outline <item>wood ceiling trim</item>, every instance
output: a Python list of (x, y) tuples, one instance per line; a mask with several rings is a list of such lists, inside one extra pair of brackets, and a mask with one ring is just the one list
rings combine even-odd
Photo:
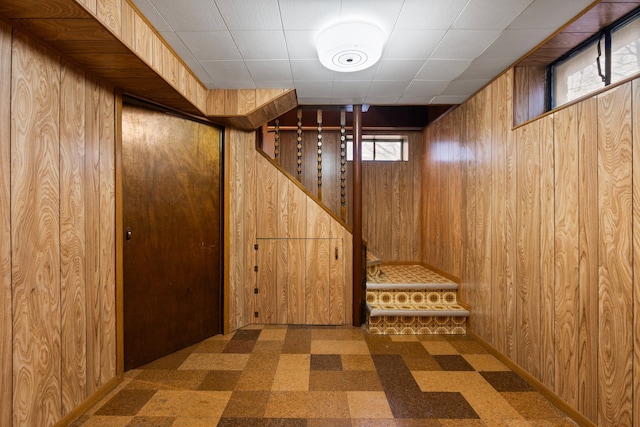
[[(230, 114), (225, 110), (222, 115), (208, 113), (208, 101), (214, 91), (206, 89), (133, 5), (126, 0), (122, 0), (121, 16), (114, 18), (121, 24), (114, 27), (108, 22), (102, 22), (98, 16), (76, 0), (1, 0), (0, 15), (8, 20), (11, 25), (36, 37), (52, 47), (62, 55), (89, 72), (109, 81), (124, 92), (198, 117), (207, 118), (217, 123), (234, 126), (244, 130), (253, 130), (298, 104), (294, 89), (280, 90), (225, 90), (225, 96), (245, 101), (242, 108), (237, 108)], [(246, 94), (253, 95), (247, 104)], [(263, 104), (256, 106), (256, 99)]]

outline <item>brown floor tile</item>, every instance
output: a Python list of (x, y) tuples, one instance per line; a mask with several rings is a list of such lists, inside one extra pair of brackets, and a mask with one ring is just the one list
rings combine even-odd
[(441, 427), (442, 423), (438, 420), (434, 419), (395, 419), (395, 426), (400, 427)]
[(307, 328), (292, 328), (288, 329), (281, 352), (284, 354), (309, 354), (311, 347), (311, 330)]
[(531, 420), (566, 419), (567, 417), (548, 400), (538, 393), (536, 392), (504, 392), (500, 394), (524, 417)]
[(375, 371), (375, 367), (372, 359), (370, 355), (364, 355), (342, 354), (341, 358), (343, 370), (369, 371)]
[(232, 341), (256, 341), (261, 334), (262, 330), (240, 329), (235, 332), (231, 340)]
[(365, 341), (330, 340), (312, 340), (310, 352), (314, 354), (369, 354), (369, 350)]
[(352, 423), (350, 419), (328, 418), (312, 418), (307, 420), (307, 427), (351, 427)]
[(342, 371), (342, 363), (341, 356), (336, 354), (311, 354), (311, 359), (310, 368), (313, 372), (315, 370), (324, 371)]
[(285, 391), (281, 392), (272, 392), (267, 405), (265, 416), (269, 418), (326, 418), (329, 413), (336, 418), (349, 418), (349, 411), (346, 392), (320, 391), (298, 392), (300, 391)]
[(455, 336), (451, 336), (446, 339), (460, 354), (486, 354), (487, 352), (481, 345), (474, 341), (466, 337), (464, 339), (461, 337), (451, 338)]
[(282, 328), (274, 329), (273, 328), (263, 329), (258, 337), (258, 341), (284, 341), (286, 337), (287, 330), (286, 326)]
[(381, 391), (349, 391), (347, 394), (350, 414), (351, 418), (362, 419), (366, 418), (373, 419), (385, 419), (389, 420), (393, 418), (385, 393)]
[(338, 328), (334, 329), (316, 329), (312, 330), (311, 339), (314, 340), (339, 340), (360, 341), (364, 341), (363, 330), (358, 328)]
[(236, 339), (230, 341), (224, 349), (222, 353), (241, 353), (248, 354), (252, 353), (254, 347), (257, 341), (253, 340), (234, 340)]
[(226, 347), (229, 341), (227, 340), (206, 340), (201, 343), (193, 352), (200, 353), (222, 353)]
[(430, 355), (455, 355), (459, 354), (456, 348), (451, 345), (448, 341), (442, 340), (421, 340), (422, 344)]
[(152, 390), (169, 389), (196, 390), (207, 376), (207, 371), (167, 370), (144, 370), (138, 374), (135, 378), (127, 387), (127, 389), (148, 389)]
[(440, 371), (443, 369), (441, 367), (431, 355), (421, 356), (403, 356), (403, 359), (408, 368), (412, 371)]
[(280, 357), (280, 353), (256, 353), (254, 348), (254, 353), (251, 354), (245, 366), (244, 370), (254, 371), (269, 372), (275, 371), (278, 365)]
[(195, 345), (171, 354), (139, 367), (139, 369), (177, 369), (196, 349), (199, 345)]
[(309, 378), (309, 390), (322, 391), (382, 391), (382, 387), (375, 371), (311, 371)]
[(232, 393), (229, 391), (183, 391), (161, 390), (156, 392), (140, 410), (137, 415), (142, 416), (175, 417), (212, 418), (219, 418), (221, 415)]
[(243, 370), (236, 386), (235, 390), (246, 391), (268, 391), (272, 389), (275, 376), (275, 371), (270, 371), (266, 372), (262, 371), (255, 371)]
[(472, 367), (477, 371), (509, 371), (509, 368), (503, 364), (491, 354), (464, 354), (463, 356)]
[(253, 349), (254, 354), (258, 353), (263, 354), (281, 354), (284, 344), (284, 340), (258, 340), (255, 345)]
[(127, 425), (127, 427), (171, 427), (175, 421), (175, 417), (145, 417), (135, 416)]
[(520, 392), (533, 391), (534, 389), (524, 380), (512, 371), (498, 371), (496, 372), (482, 372), (480, 373), (485, 379), (491, 385), (499, 392)]
[(242, 373), (242, 371), (204, 371), (208, 373), (201, 383), (198, 389), (202, 391), (234, 391), (237, 384)]
[(235, 391), (231, 396), (222, 414), (222, 418), (260, 418), (264, 417), (266, 407), (270, 394), (268, 391)]
[(218, 425), (219, 417), (215, 418), (205, 418), (183, 417), (177, 417), (174, 423), (171, 427), (210, 427)]
[(96, 415), (125, 416), (135, 416), (140, 410), (152, 397), (157, 391), (155, 390), (130, 390), (126, 389), (120, 391), (102, 406), (96, 413)]
[(183, 370), (243, 370), (250, 356), (247, 354), (229, 354), (207, 353), (193, 353), (182, 363), (178, 369)]
[(131, 416), (92, 416), (82, 421), (82, 424), (78, 424), (74, 423), (73, 426), (92, 427), (126, 427), (133, 417)]
[(306, 419), (292, 419), (284, 418), (280, 419), (268, 418), (221, 418), (220, 422), (217, 425), (217, 427), (305, 427), (308, 425)]
[(440, 366), (444, 371), (474, 371), (474, 369), (462, 356), (458, 355), (434, 355), (433, 358)]

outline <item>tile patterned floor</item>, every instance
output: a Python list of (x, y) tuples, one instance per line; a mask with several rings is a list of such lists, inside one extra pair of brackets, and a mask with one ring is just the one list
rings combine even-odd
[(309, 427), (338, 426), (442, 426), (572, 426), (576, 425), (542, 396), (475, 342), (466, 336), (399, 336), (372, 335), (360, 328), (338, 327), (252, 326), (224, 336), (217, 336), (126, 373), (124, 382), (72, 425), (85, 427), (152, 426), (156, 427), (243, 426), (305, 426)]

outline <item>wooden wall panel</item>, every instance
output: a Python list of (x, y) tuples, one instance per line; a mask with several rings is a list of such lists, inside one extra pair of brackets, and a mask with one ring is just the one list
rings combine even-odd
[[(459, 290), (461, 301), (468, 302), (475, 301), (475, 292), (477, 288), (476, 269), (476, 247), (475, 243), (476, 229), (476, 223), (475, 219), (477, 210), (476, 201), (477, 197), (476, 192), (476, 154), (477, 150), (476, 137), (476, 99), (473, 98), (462, 107), (465, 109), (465, 151), (467, 154), (464, 168), (466, 177), (464, 200), (464, 214), (466, 230), (465, 241), (465, 256), (463, 280)], [(471, 308), (473, 315), (470, 321), (471, 325), (475, 328), (475, 316), (476, 304)], [(422, 241), (427, 241), (424, 237)]]
[(97, 11), (96, 15), (101, 22), (112, 31), (115, 35), (120, 36), (122, 27), (122, 2), (127, 0), (97, 0)]
[[(491, 94), (491, 104), (493, 111), (491, 126), (491, 163), (492, 174), (491, 199), (492, 233), (491, 246), (491, 256), (492, 268), (491, 272), (492, 298), (492, 309), (507, 313), (507, 282), (506, 278), (507, 270), (506, 265), (507, 247), (506, 224), (506, 206), (507, 198), (505, 193), (506, 187), (506, 146), (505, 142), (508, 129), (508, 124), (510, 119), (507, 115), (506, 79), (499, 79), (492, 83)], [(493, 336), (493, 345), (502, 352), (506, 352), (507, 326), (507, 316), (493, 316), (492, 322)]]
[(101, 246), (100, 259), (100, 291), (102, 328), (101, 339), (101, 383), (103, 384), (116, 376), (116, 328), (115, 295), (115, 259), (116, 255), (115, 240), (115, 143), (115, 102), (114, 93), (105, 86), (101, 86), (100, 105), (101, 118), (100, 123), (100, 213), (100, 242)]
[(579, 112), (578, 125), (579, 151), (578, 170), (579, 192), (579, 299), (578, 322), (579, 330), (578, 357), (579, 361), (578, 376), (578, 404), (576, 408), (588, 419), (595, 423), (597, 422), (598, 402), (598, 331), (598, 203), (597, 199), (598, 185), (597, 102), (594, 97), (581, 102), (578, 106)]
[(579, 141), (578, 132), (579, 106), (574, 106), (557, 112), (554, 116), (555, 145), (554, 149), (555, 161), (555, 184), (556, 198), (554, 220), (555, 264), (555, 362), (558, 367), (555, 377), (555, 393), (575, 408), (578, 403), (578, 388), (576, 382), (578, 378), (578, 353), (573, 350), (578, 348), (579, 332), (578, 322), (579, 308), (579, 258), (580, 254), (579, 233)]
[(554, 332), (555, 307), (554, 303), (555, 295), (554, 270), (554, 198), (555, 194), (554, 183), (554, 122), (552, 116), (545, 116), (540, 121), (540, 232), (540, 325), (540, 381), (553, 391), (555, 380), (555, 364), (554, 349), (555, 345)]
[(306, 242), (302, 239), (291, 239), (287, 241), (288, 249), (288, 281), (290, 285), (288, 289), (288, 321), (292, 324), (305, 324), (306, 314), (306, 302), (305, 286), (307, 278), (306, 265)]
[(330, 245), (329, 240), (321, 237), (330, 235), (330, 218), (328, 214), (309, 200), (307, 204), (307, 221), (306, 258), (305, 311), (305, 323), (310, 324), (329, 324), (329, 267)]
[[(1, 78), (0, 83), (0, 372), (5, 373), (12, 372), (12, 317), (11, 276), (11, 226), (10, 217), (11, 143), (11, 136), (10, 129), (11, 125), (10, 104), (11, 78)], [(0, 413), (0, 425), (11, 425), (12, 415), (12, 376), (3, 374), (0, 378), (0, 405), (3, 409)], [(11, 43), (12, 37), (11, 28), (0, 21), (0, 76), (11, 76)]]
[(633, 335), (634, 358), (633, 371), (634, 375), (633, 382), (634, 386), (633, 393), (634, 398), (633, 405), (633, 425), (640, 425), (640, 327), (637, 320), (640, 319), (640, 107), (640, 90), (638, 86), (638, 81), (634, 81), (632, 85), (633, 125), (633, 196), (633, 273), (634, 281), (633, 294), (634, 298), (633, 305), (633, 317), (635, 320)]
[(625, 84), (597, 97), (598, 101), (598, 189), (599, 223), (599, 421), (601, 425), (632, 425), (633, 337), (631, 325), (633, 320), (632, 265), (632, 147), (631, 120), (631, 84)]
[(490, 87), (478, 94), (476, 109), (476, 207), (475, 226), (476, 238), (475, 275), (476, 283), (475, 296), (477, 303), (475, 311), (476, 316), (475, 323), (477, 330), (482, 332), (489, 342), (492, 342), (491, 317), (491, 304), (492, 294), (491, 281), (492, 277), (491, 240), (491, 229), (492, 225), (491, 210), (491, 187), (492, 183), (491, 170), (491, 125), (492, 119), (491, 92)]
[(339, 225), (336, 221), (331, 221), (330, 225), (329, 256), (329, 271), (328, 320), (328, 324), (340, 324), (344, 322), (345, 303), (346, 295), (345, 286), (351, 286), (351, 283), (345, 283), (345, 268), (347, 264), (344, 261), (345, 254), (344, 250), (343, 227)]
[(540, 225), (540, 122), (534, 122), (517, 129), (517, 194), (517, 249), (518, 253), (517, 268), (518, 293), (517, 308), (517, 325), (516, 330), (518, 338), (517, 359), (518, 364), (532, 374), (535, 378), (540, 379), (540, 331)]
[(84, 163), (85, 151), (85, 83), (84, 74), (76, 70), (69, 64), (62, 64), (60, 98), (63, 102), (60, 113), (60, 204), (61, 286), (62, 379), (62, 411), (64, 415), (80, 404), (87, 397), (86, 388), (86, 265), (84, 185), (85, 179)]
[(266, 324), (277, 323), (278, 317), (278, 269), (279, 265), (278, 246), (278, 241), (275, 239), (265, 239), (257, 238), (258, 247), (256, 264), (258, 267), (256, 288), (258, 288), (258, 292), (255, 296), (255, 311), (258, 312), (258, 316), (253, 318), (254, 323)]
[(242, 197), (244, 201), (243, 210), (238, 217), (244, 230), (244, 239), (241, 243), (241, 249), (245, 254), (244, 272), (242, 276), (246, 282), (241, 282), (241, 287), (244, 293), (244, 301), (249, 304), (245, 309), (245, 316), (248, 317), (242, 320), (251, 324), (256, 309), (255, 304), (255, 296), (253, 287), (257, 279), (257, 274), (254, 270), (255, 260), (257, 255), (254, 248), (255, 240), (258, 235), (257, 224), (258, 217), (257, 196), (257, 184), (258, 180), (257, 169), (257, 157), (255, 149), (255, 133), (249, 133), (241, 132), (242, 137), (241, 140), (243, 157), (244, 169), (242, 192)]
[(256, 180), (257, 209), (256, 213), (258, 238), (276, 238), (278, 235), (278, 218), (280, 214), (278, 210), (278, 170), (267, 160), (261, 156), (256, 156), (256, 172), (259, 179)]
[(61, 418), (60, 373), (61, 364), (60, 321), (59, 153), (59, 64), (49, 58), (46, 51), (22, 35), (15, 33), (12, 63), (11, 194), (13, 308), (13, 420), (15, 425), (51, 425)]

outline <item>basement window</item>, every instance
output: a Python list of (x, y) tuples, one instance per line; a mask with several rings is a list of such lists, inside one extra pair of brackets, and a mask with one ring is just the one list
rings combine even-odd
[(640, 8), (604, 29), (548, 66), (549, 85), (550, 93), (548, 97), (550, 101), (549, 109), (555, 108), (594, 92), (607, 86), (640, 73)]
[[(408, 137), (405, 135), (362, 135), (362, 161), (374, 161), (378, 162), (391, 161), (408, 161)], [(347, 138), (347, 161), (353, 161), (353, 138), (350, 134)]]

